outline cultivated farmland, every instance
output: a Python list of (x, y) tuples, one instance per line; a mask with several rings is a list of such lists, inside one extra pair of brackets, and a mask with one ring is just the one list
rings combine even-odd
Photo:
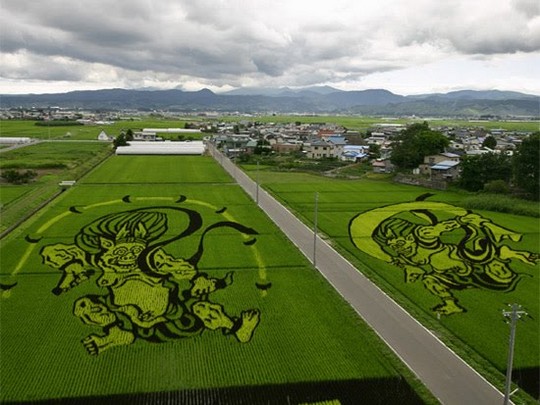
[(0, 232), (5, 232), (30, 215), (38, 208), (61, 191), (58, 185), (60, 181), (69, 180), (77, 180), (92, 168), (97, 165), (112, 152), (109, 143), (95, 142), (85, 142), (53, 141), (27, 145), (21, 148), (2, 151), (0, 166), (0, 172), (7, 170), (14, 170), (22, 172), (29, 170), (36, 172), (38, 176), (34, 181), (24, 185), (12, 185), (3, 180), (0, 184), (0, 201), (2, 205), (2, 213), (0, 227)]
[(182, 403), (197, 403), (215, 400), (231, 403), (306, 403), (338, 400), (341, 404), (435, 402), (404, 368), (242, 190), (208, 157), (142, 157), (114, 156), (82, 179), (75, 187), (61, 194), (39, 215), (1, 241), (1, 263), (1, 401), (24, 401), (90, 397), (96, 400), (170, 400)]
[[(318, 193), (317, 214), (319, 231), (361, 271), (381, 286), (406, 308), (491, 380), (502, 388), (506, 366), (509, 326), (503, 322), (502, 310), (507, 308), (507, 303), (520, 303), (531, 317), (518, 324), (519, 341), (515, 349), (513, 379), (534, 396), (538, 396), (539, 338), (539, 268), (538, 263), (539, 223), (537, 218), (483, 211), (468, 212), (459, 206), (466, 196), (462, 193), (438, 192), (417, 187), (370, 180), (341, 180), (296, 173), (255, 172), (254, 167), (247, 167), (252, 178), (258, 177), (261, 184), (311, 226), (315, 216), (315, 193)], [(425, 235), (425, 241), (416, 235)], [(395, 245), (395, 251), (388, 250)]]
[[(102, 130), (106, 132), (109, 136), (116, 137), (123, 131), (131, 130), (136, 131), (146, 128), (183, 128), (185, 124), (186, 120), (162, 119), (164, 120), (148, 119), (128, 119), (126, 120), (119, 120), (113, 123), (106, 125), (44, 125), (44, 121), (22, 120), (0, 120), (0, 137), (28, 137), (46, 140), (64, 140), (68, 139), (73, 140), (96, 140)], [(189, 122), (197, 121), (198, 119), (190, 117)], [(198, 138), (198, 134), (189, 134), (195, 138)], [(167, 138), (175, 139), (177, 137), (171, 135)]]

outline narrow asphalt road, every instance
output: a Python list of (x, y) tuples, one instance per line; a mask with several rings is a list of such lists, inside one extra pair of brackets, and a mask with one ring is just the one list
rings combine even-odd
[(427, 387), (442, 404), (457, 405), (471, 404), (480, 405), (503, 404), (504, 395), (499, 391), (446, 346), (435, 336), (411, 316), (324, 241), (319, 237), (314, 241), (314, 232), (303, 223), (265, 191), (257, 187), (256, 183), (218, 151), (209, 145), (210, 153), (238, 183), (258, 204), (295, 245), (312, 261), (316, 250), (316, 267), (332, 285), (381, 338)]

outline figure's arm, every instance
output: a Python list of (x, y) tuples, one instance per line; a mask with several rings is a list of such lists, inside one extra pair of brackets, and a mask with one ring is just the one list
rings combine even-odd
[(422, 226), (418, 227), (416, 231), (418, 237), (424, 240), (431, 240), (439, 238), (441, 234), (457, 229), (461, 227), (460, 223), (456, 220), (452, 219), (452, 220), (441, 221), (434, 225), (430, 225)]
[(62, 269), (73, 263), (77, 263), (83, 267), (85, 264), (85, 252), (76, 245), (68, 245), (59, 243), (59, 244), (44, 246), (40, 253), (43, 259), (43, 263), (57, 269)]
[(154, 254), (154, 257), (153, 257), (157, 272), (164, 274), (171, 274), (175, 279), (182, 280), (191, 280), (197, 275), (197, 271), (193, 265), (182, 259), (177, 259), (168, 254), (159, 248)]
[(43, 247), (40, 253), (43, 259), (43, 263), (62, 272), (62, 276), (57, 285), (53, 290), (54, 294), (58, 295), (75, 287), (90, 278), (94, 273), (94, 269), (87, 268), (88, 264), (85, 258), (85, 252), (75, 245), (56, 244)]

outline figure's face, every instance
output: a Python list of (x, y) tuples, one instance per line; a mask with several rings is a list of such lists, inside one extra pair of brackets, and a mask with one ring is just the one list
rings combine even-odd
[(128, 272), (136, 270), (138, 266), (137, 261), (141, 253), (145, 248), (145, 244), (138, 242), (124, 242), (116, 243), (109, 241), (101, 244), (106, 249), (100, 259), (100, 263), (104, 269), (112, 270), (116, 272)]
[(116, 320), (116, 316), (103, 304), (94, 302), (90, 298), (84, 297), (79, 299), (75, 302), (73, 311), (74, 315), (80, 318), (84, 324), (104, 327), (112, 323)]
[(387, 244), (396, 254), (400, 256), (409, 258), (415, 255), (417, 251), (417, 245), (414, 236), (410, 234), (404, 237), (402, 236), (395, 237), (397, 238), (388, 239)]

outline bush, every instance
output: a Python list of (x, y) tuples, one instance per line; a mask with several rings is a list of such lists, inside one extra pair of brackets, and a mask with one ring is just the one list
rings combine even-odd
[(537, 218), (540, 217), (540, 212), (537, 202), (523, 200), (502, 195), (494, 195), (480, 194), (464, 199), (461, 203), (461, 207), (473, 210), (483, 210), (528, 216)]
[(76, 121), (62, 120), (56, 120), (52, 121), (40, 121), (35, 123), (34, 125), (39, 126), (51, 127), (68, 126), (79, 126), (84, 125), (81, 123)]
[(507, 194), (511, 191), (507, 183), (503, 180), (494, 180), (485, 184), (483, 190), (486, 192), (494, 194)]
[(14, 184), (22, 184), (27, 183), (36, 177), (37, 177), (37, 173), (32, 170), (27, 170), (24, 172), (20, 172), (17, 170), (12, 169), (8, 169), (2, 173), (2, 177), (8, 182)]

